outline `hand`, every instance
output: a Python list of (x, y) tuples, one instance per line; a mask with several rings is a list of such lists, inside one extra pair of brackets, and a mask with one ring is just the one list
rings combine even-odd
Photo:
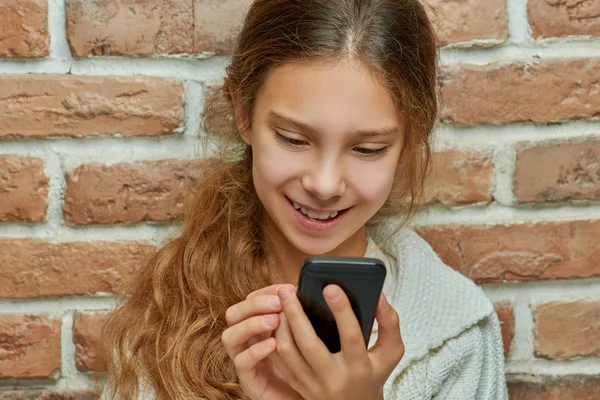
[(249, 294), (245, 300), (228, 308), (225, 316), (228, 327), (223, 333), (221, 339), (229, 357), (233, 360), (241, 387), (245, 394), (253, 400), (303, 400), (300, 396), (272, 370), (265, 359), (276, 350), (275, 340), (272, 336), (273, 331), (280, 325), (279, 314), (283, 309), (276, 293), (280, 285), (272, 285)]
[(341, 351), (332, 355), (323, 342), (318, 338), (295, 293), (289, 286), (283, 285), (278, 292), (284, 311), (280, 315), (280, 323), (275, 334), (277, 351), (269, 356), (275, 367), (281, 373), (292, 388), (306, 400), (320, 400), (383, 399), (383, 386), (395, 367), (404, 355), (405, 348), (401, 337), (399, 319), (398, 315), (382, 294), (377, 307), (376, 316), (379, 327), (378, 339), (373, 347), (366, 349), (361, 329), (345, 293), (337, 285), (329, 285), (324, 290), (324, 296), (333, 314), (340, 333)]

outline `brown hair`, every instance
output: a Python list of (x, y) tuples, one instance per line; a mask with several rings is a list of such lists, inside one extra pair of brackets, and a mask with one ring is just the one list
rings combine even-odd
[(180, 235), (166, 244), (149, 260), (131, 289), (132, 294), (121, 308), (112, 313), (104, 331), (108, 355), (108, 378), (113, 398), (133, 399), (137, 397), (140, 384), (150, 388), (157, 399), (233, 399), (246, 398), (236, 380), (235, 370), (220, 341), (221, 334), (226, 327), (224, 315), (228, 307), (243, 300), (251, 291), (271, 284), (276, 278), (265, 255), (261, 216), (263, 209), (252, 184), (252, 152), (239, 138), (239, 130), (250, 126), (237, 126), (232, 114), (232, 93), (236, 93), (236, 104), (250, 116), (258, 92), (272, 69), (291, 61), (336, 61), (348, 56), (358, 59), (373, 70), (394, 97), (399, 112), (403, 113), (406, 121), (405, 151), (406, 161), (399, 170), (392, 194), (378, 216), (401, 210), (408, 221), (421, 198), (430, 152), (430, 137), (437, 115), (436, 81), (437, 65), (437, 47), (434, 33), (423, 4), (417, 0), (259, 0), (250, 7), (229, 65), (224, 85), (210, 97), (205, 110), (204, 128), (223, 150), (218, 161), (212, 162), (187, 210)]

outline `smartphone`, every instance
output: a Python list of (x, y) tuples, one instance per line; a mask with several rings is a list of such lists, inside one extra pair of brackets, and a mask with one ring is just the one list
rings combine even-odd
[(354, 257), (312, 256), (304, 260), (298, 284), (298, 296), (303, 308), (318, 336), (325, 344), (331, 353), (336, 353), (341, 350), (340, 337), (334, 317), (323, 296), (323, 289), (330, 284), (336, 284), (345, 292), (361, 327), (366, 347), (368, 344), (374, 321), (376, 309), (386, 276), (386, 270), (382, 261), (376, 258)]

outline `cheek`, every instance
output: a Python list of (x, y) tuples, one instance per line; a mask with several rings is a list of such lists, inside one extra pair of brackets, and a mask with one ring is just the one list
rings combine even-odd
[(260, 142), (253, 145), (253, 173), (254, 181), (257, 191), (261, 191), (264, 195), (266, 190), (274, 190), (292, 180), (297, 173), (299, 166), (295, 161), (297, 159), (289, 156), (289, 152), (285, 151), (275, 144), (271, 143)]
[(352, 169), (356, 172), (352, 173), (353, 179), (353, 185), (355, 189), (364, 202), (379, 208), (385, 203), (391, 191), (394, 179), (395, 169), (395, 164), (391, 164), (380, 162), (375, 162), (370, 165), (362, 162), (360, 168), (357, 166)]

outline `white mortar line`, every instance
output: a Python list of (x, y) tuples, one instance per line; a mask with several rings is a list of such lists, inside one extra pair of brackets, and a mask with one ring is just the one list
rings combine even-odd
[(486, 125), (456, 126), (445, 124), (439, 126), (436, 130), (436, 147), (440, 148), (463, 147), (470, 147), (487, 148), (507, 144), (514, 144), (527, 141), (533, 141), (541, 144), (560, 141), (584, 139), (600, 139), (600, 121), (576, 121), (572, 120), (553, 124), (539, 125), (528, 123), (519, 123), (500, 125)]
[(169, 237), (173, 236), (180, 228), (180, 223), (174, 222), (167, 224), (157, 224), (149, 223), (129, 224), (95, 225), (76, 227), (68, 225), (62, 225), (55, 230), (49, 223), (34, 224), (20, 223), (0, 223), (0, 239), (6, 238), (11, 239), (28, 239), (45, 240), (52, 243), (69, 242), (110, 242), (131, 241), (148, 242), (153, 245), (159, 246)]
[(73, 340), (73, 327), (74, 315), (73, 310), (62, 314), (61, 335), (61, 358), (62, 370), (61, 377), (70, 377), (77, 374), (77, 369), (75, 363), (75, 348)]
[(530, 28), (527, 13), (527, 1), (519, 0), (507, 0), (508, 36), (508, 43), (515, 44), (527, 44), (531, 43)]
[(63, 316), (68, 314), (75, 310), (82, 311), (108, 311), (114, 309), (118, 302), (117, 297), (111, 294), (100, 294), (93, 296), (58, 296), (38, 298), (11, 299), (7, 298), (0, 298), (0, 314), (8, 315), (15, 314), (29, 314), (33, 315), (42, 314), (57, 314)]
[(203, 85), (194, 81), (187, 81), (185, 84), (185, 104), (186, 126), (185, 135), (195, 138), (201, 133), (200, 125), (204, 108), (204, 99), (205, 93)]
[(560, 361), (555, 361), (540, 359), (530, 361), (524, 360), (520, 360), (514, 363), (510, 361), (506, 363), (506, 374), (522, 374), (558, 376), (567, 375), (600, 375), (600, 359), (588, 358), (586, 359)]
[(530, 222), (568, 222), (578, 220), (600, 219), (600, 203), (596, 202), (588, 202), (580, 201), (571, 203), (545, 204), (537, 203), (533, 205), (521, 205), (517, 208), (495, 203), (484, 205), (473, 205), (461, 207), (449, 208), (440, 205), (432, 206), (418, 212), (413, 225), (419, 226), (452, 224), (456, 225), (465, 224), (482, 224), (487, 225), (504, 224), (508, 225), (512, 224)]
[(50, 38), (50, 54), (49, 59), (51, 60), (71, 61), (72, 59), (67, 39), (67, 22), (65, 4), (65, 0), (50, 0), (48, 3), (48, 26)]
[(515, 169), (516, 155), (514, 146), (510, 145), (498, 145), (493, 152), (494, 178), (494, 188), (492, 192), (493, 197), (497, 203), (504, 205), (513, 205), (516, 201), (513, 188), (513, 178)]

